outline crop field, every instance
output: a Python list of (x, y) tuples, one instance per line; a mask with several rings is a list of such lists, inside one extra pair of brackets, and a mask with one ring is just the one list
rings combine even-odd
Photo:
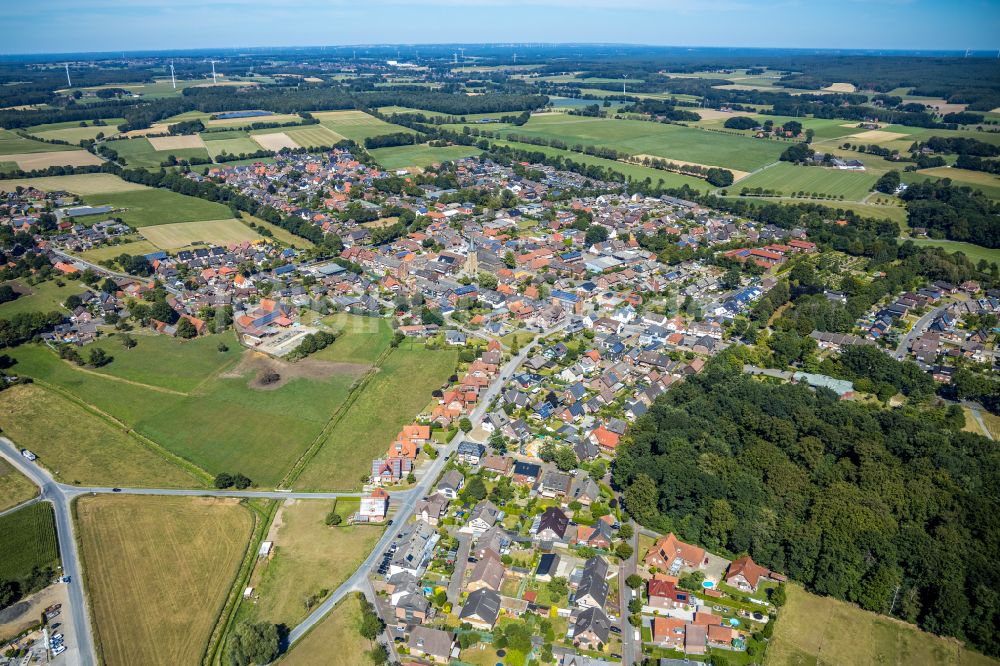
[(0, 580), (19, 581), (31, 575), (33, 568), (43, 569), (48, 566), (55, 569), (59, 563), (58, 542), (52, 506), (46, 502), (39, 502), (23, 508), (0, 518)]
[(224, 246), (262, 238), (259, 234), (238, 220), (231, 218), (222, 220), (187, 222), (142, 227), (139, 233), (154, 245), (165, 250), (175, 250), (195, 244), (208, 244)]
[(334, 501), (318, 500), (292, 500), (285, 503), (275, 520), (276, 530), (272, 528), (274, 553), (268, 560), (260, 562), (250, 582), (259, 598), (252, 604), (242, 604), (240, 611), (241, 616), (244, 612), (254, 620), (295, 626), (309, 614), (302, 600), (314, 595), (317, 604), (331, 592), (352, 575), (375, 546), (383, 531), (380, 525), (346, 525), (346, 519), (358, 510), (359, 500), (341, 499), (336, 502), (337, 512), (345, 519), (341, 526), (329, 527), (324, 524), (324, 518), (334, 505)]
[(413, 133), (412, 130), (385, 122), (361, 111), (348, 110), (344, 111), (316, 112), (311, 115), (317, 118), (324, 127), (345, 138), (353, 140), (362, 144), (365, 138), (398, 132)]
[(122, 139), (107, 142), (107, 146), (115, 151), (126, 161), (128, 165), (134, 167), (157, 168), (172, 155), (179, 160), (191, 158), (209, 158), (208, 151), (203, 147), (174, 148), (166, 150), (157, 150), (148, 138), (141, 137)]
[(107, 194), (111, 193), (130, 192), (151, 189), (146, 186), (126, 181), (112, 174), (98, 173), (62, 176), (53, 176), (23, 179), (4, 180), (0, 181), (0, 191), (13, 191), (17, 186), (28, 187), (34, 187), (43, 191), (66, 191), (81, 195)]
[[(234, 155), (247, 154), (254, 153), (261, 149), (261, 146), (247, 136), (240, 138), (216, 139), (212, 134), (203, 136), (206, 138), (205, 146), (208, 152), (213, 159), (224, 152)], [(213, 140), (207, 140), (207, 137), (213, 137)]]
[(359, 487), (362, 475), (370, 469), (371, 460), (386, 451), (397, 433), (430, 403), (432, 390), (440, 387), (455, 370), (457, 354), (451, 351), (439, 351), (403, 345), (391, 352), (375, 375), (359, 394), (350, 408), (330, 431), (324, 443), (294, 485), (301, 489), (353, 490)]
[(230, 127), (234, 128), (247, 127), (255, 123), (280, 123), (301, 122), (301, 118), (296, 114), (274, 114), (266, 116), (258, 116), (237, 118), (209, 119), (210, 114), (204, 114), (204, 124), (208, 127)]
[(24, 294), (16, 299), (0, 305), (0, 317), (9, 317), (16, 314), (27, 312), (62, 310), (62, 303), (71, 295), (84, 293), (86, 286), (74, 281), (64, 281), (64, 285), (60, 287), (54, 279), (33, 286), (16, 280), (5, 283), (10, 285), (16, 292)]
[(5, 161), (15, 163), (20, 170), (29, 171), (44, 169), (54, 166), (85, 166), (100, 165), (102, 162), (100, 158), (85, 150), (72, 150), (66, 151), (38, 152), (19, 154), (8, 154), (0, 156)]
[(836, 666), (842, 664), (861, 666), (889, 665), (904, 666), (980, 666), (995, 665), (996, 661), (977, 653), (963, 649), (958, 641), (935, 636), (897, 620), (869, 612), (842, 601), (810, 594), (797, 585), (788, 585), (788, 601), (780, 612), (765, 660), (765, 666)]
[(331, 146), (342, 140), (342, 136), (332, 131), (321, 125), (312, 125), (305, 128), (299, 129), (290, 129), (286, 131), (286, 135), (290, 137), (294, 142), (303, 147)]
[(481, 150), (473, 146), (456, 146), (434, 147), (424, 144), (419, 145), (401, 146), (374, 149), (369, 152), (384, 169), (393, 170), (409, 167), (425, 168), (432, 164), (480, 154)]
[(106, 137), (117, 133), (116, 126), (124, 122), (124, 118), (108, 118), (103, 120), (106, 124), (101, 126), (88, 123), (82, 128), (79, 123), (71, 121), (38, 125), (28, 128), (27, 131), (34, 136), (50, 140), (61, 140), (79, 144), (83, 140), (94, 140), (98, 134), (103, 133)]
[(785, 163), (779, 163), (741, 181), (731, 188), (735, 190), (758, 187), (777, 191), (787, 195), (802, 191), (843, 197), (847, 200), (860, 201), (868, 194), (878, 177), (866, 172), (856, 172), (819, 167), (801, 166)]
[(374, 645), (359, 633), (361, 622), (361, 609), (359, 600), (353, 595), (349, 595), (324, 618), (285, 655), (276, 662), (278, 666), (374, 666), (367, 653)]
[(509, 134), (561, 140), (570, 145), (606, 147), (631, 154), (646, 154), (703, 164), (711, 164), (749, 172), (774, 161), (786, 147), (780, 142), (761, 140), (714, 132), (709, 132), (676, 125), (634, 120), (622, 120), (553, 114), (532, 117), (524, 126), (507, 130)]
[(147, 139), (154, 150), (161, 152), (166, 152), (183, 149), (204, 148), (204, 142), (199, 135), (179, 135), (175, 136), (150, 137)]
[(77, 151), (79, 147), (56, 144), (51, 144), (24, 138), (12, 131), (0, 128), (0, 156), (36, 153), (67, 151)]
[(30, 499), (38, 494), (38, 487), (30, 480), (18, 471), (4, 459), (0, 459), (0, 512), (8, 509)]
[(246, 551), (253, 525), (253, 515), (235, 500), (212, 498), (119, 496), (82, 497), (75, 505), (84, 578), (91, 606), (97, 649), (102, 662), (111, 666), (134, 664), (165, 665), (199, 663)]
[(279, 151), (283, 148), (296, 148), (300, 146), (284, 132), (271, 132), (252, 135), (252, 138), (262, 149), (274, 151)]
[(125, 223), (137, 228), (165, 224), (227, 219), (232, 215), (229, 208), (221, 204), (194, 197), (187, 196), (164, 189), (147, 188), (140, 191), (135, 191), (88, 195), (84, 197), (86, 203), (93, 206), (108, 205), (115, 207), (114, 217), (120, 217)]
[[(236, 365), (228, 365), (220, 370), (210, 361), (188, 376), (175, 364), (169, 370), (170, 361), (182, 352), (142, 344), (140, 339), (138, 348), (114, 350), (115, 361), (97, 371), (87, 371), (59, 359), (52, 351), (40, 346), (21, 346), (11, 353), (18, 360), (17, 371), (68, 391), (76, 398), (111, 416), (170, 452), (214, 474), (221, 472), (242, 472), (264, 488), (277, 482), (322, 430), (365, 366), (342, 364), (266, 362), (252, 352), (242, 352)], [(287, 376), (288, 382), (266, 391), (252, 385), (253, 379), (267, 366)], [(234, 353), (238, 350), (231, 337), (212, 336), (196, 341), (205, 345), (197, 354), (217, 354), (216, 345), (224, 340)], [(185, 346), (192, 342), (163, 338), (174, 345)], [(135, 359), (124, 361), (125, 354), (142, 349)], [(190, 386), (199, 376), (202, 380), (188, 391), (171, 387)]]
[(143, 255), (158, 252), (160, 248), (144, 240), (139, 240), (116, 245), (104, 246), (82, 252), (79, 256), (91, 262), (99, 262), (117, 257), (124, 252), (131, 255)]
[(204, 481), (149, 449), (113, 422), (89, 411), (56, 392), (35, 384), (13, 387), (0, 393), (0, 424), (6, 435), (19, 446), (31, 450), (38, 455), (38, 462), (50, 471), (58, 482), (132, 486), (152, 485), (160, 487), (202, 487)]

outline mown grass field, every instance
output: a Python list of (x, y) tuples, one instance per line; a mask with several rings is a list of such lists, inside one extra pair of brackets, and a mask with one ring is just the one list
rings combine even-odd
[(304, 147), (331, 146), (342, 140), (342, 136), (321, 125), (311, 125), (305, 128), (297, 129), (292, 128), (286, 130), (286, 134), (300, 146)]
[(360, 363), (373, 364), (390, 343), (393, 332), (387, 320), (383, 318), (367, 317), (343, 313), (339, 313), (324, 318), (323, 323), (330, 328), (341, 332), (340, 337), (331, 345), (313, 355), (314, 359), (335, 362)]
[(26, 312), (34, 312), (65, 311), (62, 304), (70, 295), (79, 295), (87, 289), (83, 284), (75, 281), (63, 279), (63, 286), (59, 286), (54, 279), (34, 285), (30, 285), (20, 280), (5, 282), (22, 295), (15, 300), (0, 304), (0, 317), (7, 317)]
[(729, 189), (737, 191), (745, 188), (760, 188), (777, 191), (787, 196), (800, 191), (837, 196), (843, 196), (845, 200), (860, 201), (866, 197), (877, 179), (875, 175), (865, 172), (854, 172), (821, 167), (801, 166), (785, 163), (780, 163), (742, 180)]
[(178, 160), (194, 158), (209, 158), (209, 152), (204, 148), (179, 148), (167, 150), (156, 150), (147, 138), (140, 137), (121, 139), (107, 142), (107, 146), (116, 151), (121, 158), (131, 167), (142, 167), (156, 169), (173, 154)]
[(38, 487), (4, 459), (0, 459), (0, 512), (8, 509), (30, 499), (38, 494)]
[(440, 387), (455, 370), (458, 353), (448, 350), (430, 350), (404, 344), (389, 354), (377, 373), (364, 388), (344, 415), (331, 430), (321, 448), (305, 468), (294, 485), (300, 489), (352, 490), (361, 486), (361, 476), (370, 471), (371, 460), (385, 453), (396, 434), (431, 402), (431, 391)]
[(276, 663), (280, 666), (374, 666), (372, 662), (366, 653), (373, 647), (373, 643), (362, 637), (359, 631), (361, 624), (361, 607), (358, 599), (352, 594), (335, 607), (327, 616), (299, 641)]
[(388, 123), (361, 111), (349, 110), (345, 111), (314, 112), (313, 116), (320, 120), (321, 125), (342, 137), (353, 140), (362, 145), (365, 138), (398, 132), (413, 133), (410, 129)]
[(86, 127), (81, 127), (79, 122), (63, 122), (39, 125), (28, 128), (27, 131), (34, 136), (50, 140), (61, 140), (76, 144), (84, 140), (94, 140), (97, 135), (102, 133), (106, 136), (111, 136), (117, 133), (116, 126), (124, 122), (124, 118), (103, 119), (106, 125), (98, 126), (88, 123)]
[(13, 191), (17, 186), (28, 187), (34, 187), (45, 192), (56, 191), (66, 191), (80, 195), (91, 195), (138, 191), (151, 189), (143, 185), (126, 181), (113, 174), (98, 173), (63, 176), (54, 176), (25, 179), (0, 180), (0, 191)]
[(426, 144), (408, 146), (402, 146), (374, 149), (370, 151), (372, 155), (381, 166), (388, 170), (393, 170), (411, 167), (425, 168), (435, 163), (481, 154), (481, 150), (473, 146), (458, 146), (432, 147)]
[(837, 666), (848, 663), (854, 666), (979, 666), (996, 665), (996, 661), (978, 653), (963, 649), (959, 641), (938, 637), (896, 620), (860, 609), (850, 604), (830, 598), (813, 595), (794, 585), (788, 585), (788, 602), (780, 611), (765, 661), (765, 666)]
[(954, 241), (925, 238), (912, 238), (913, 243), (920, 246), (940, 247), (950, 252), (962, 252), (976, 264), (981, 259), (985, 259), (988, 263), (996, 262), (1000, 265), (1000, 249), (992, 249), (969, 243)]
[(358, 510), (359, 500), (341, 499), (336, 502), (337, 511), (346, 521), (342, 526), (329, 527), (324, 524), (324, 518), (334, 505), (334, 501), (312, 500), (290, 500), (280, 510), (280, 526), (274, 535), (274, 552), (268, 560), (259, 563), (250, 583), (259, 597), (251, 604), (241, 604), (239, 615), (257, 621), (266, 621), (293, 627), (310, 613), (303, 601), (313, 595), (317, 604), (321, 602), (352, 574), (371, 551), (383, 532), (382, 526), (362, 525), (347, 526), (346, 519)]
[(234, 500), (210, 498), (118, 496), (104, 496), (79, 498), (75, 506), (84, 577), (91, 605), (97, 650), (102, 662), (111, 666), (137, 664), (198, 664), (243, 559), (254, 522), (250, 512)]
[(58, 152), (72, 150), (79, 150), (78, 146), (55, 144), (50, 144), (25, 138), (10, 130), (0, 128), (0, 156), (5, 155), (10, 155), (51, 152)]
[(232, 155), (251, 154), (260, 150), (260, 146), (246, 136), (233, 138), (208, 140), (210, 136), (214, 138), (217, 135), (207, 134), (203, 136), (206, 143), (206, 149), (213, 159), (225, 152)]
[(241, 218), (249, 224), (251, 223), (255, 225), (259, 228), (267, 229), (271, 233), (273, 237), (279, 241), (300, 249), (304, 248), (308, 249), (314, 247), (314, 244), (309, 240), (296, 235), (276, 225), (253, 216), (244, 213)]
[(0, 518), (0, 580), (21, 581), (30, 576), (34, 567), (41, 569), (49, 566), (55, 569), (59, 563), (58, 542), (52, 506), (46, 502), (39, 502), (23, 508)]
[[(62, 361), (47, 348), (32, 345), (19, 347), (11, 353), (18, 361), (17, 372), (43, 380), (66, 390), (85, 403), (111, 415), (144, 436), (213, 475), (223, 471), (244, 473), (260, 486), (274, 486), (321, 431), (339, 405), (344, 401), (359, 372), (354, 368), (323, 371), (316, 376), (295, 376), (296, 368), (289, 368), (293, 378), (278, 388), (264, 391), (249, 386), (258, 371), (231, 361), (220, 374), (212, 362), (197, 369), (199, 350), (190, 352), (141, 344), (133, 350), (115, 349), (115, 361), (94, 373)], [(226, 341), (232, 351), (238, 349), (230, 336), (211, 336), (195, 341), (205, 345), (210, 357), (219, 341)], [(180, 357), (195, 362), (195, 369), (183, 370), (175, 360)], [(170, 345), (187, 346), (190, 342), (161, 338)], [(243, 352), (239, 360), (252, 359), (253, 352)], [(42, 424), (51, 433), (52, 423)]]
[(110, 205), (116, 207), (113, 217), (119, 217), (126, 223), (135, 228), (163, 224), (228, 219), (232, 212), (224, 205), (194, 197), (187, 196), (163, 189), (146, 188), (142, 190), (102, 194), (92, 194), (84, 197), (87, 204), (95, 206)]
[[(862, 216), (874, 219), (889, 219), (897, 223), (901, 229), (905, 228), (906, 212), (903, 207), (886, 206), (846, 201), (831, 201), (803, 198), (799, 199), (758, 197), (745, 197), (741, 199), (752, 204), (762, 205), (766, 203), (806, 203), (820, 205), (835, 211), (839, 209), (853, 211)], [(729, 188), (731, 194), (735, 188)], [(726, 198), (732, 199), (737, 197), (730, 196)]]
[(79, 255), (85, 259), (92, 262), (99, 262), (117, 257), (124, 253), (132, 255), (143, 255), (158, 252), (160, 248), (145, 240), (134, 241), (110, 246), (104, 246), (85, 251)]
[(38, 462), (52, 473), (57, 481), (70, 484), (171, 487), (204, 487), (204, 480), (146, 447), (116, 424), (89, 411), (59, 394), (35, 384), (13, 387), (0, 393), (0, 428), (18, 446), (32, 450), (38, 457)]
[(585, 117), (562, 114), (534, 115), (525, 126), (512, 128), (503, 133), (550, 139), (559, 139), (571, 146), (576, 145), (605, 147), (635, 155), (645, 154), (702, 164), (721, 166), (746, 171), (751, 171), (776, 160), (787, 144), (695, 129), (678, 125), (643, 121)]
[(260, 235), (252, 229), (238, 220), (231, 218), (209, 221), (183, 222), (142, 227), (139, 232), (143, 237), (158, 248), (171, 251), (197, 244), (207, 244), (223, 246), (261, 239)]
[(924, 177), (930, 177), (930, 179), (950, 178), (955, 186), (967, 186), (982, 192), (991, 198), (1000, 200), (1000, 176), (983, 172), (960, 169), (949, 167), (937, 167), (913, 172), (907, 180), (911, 182), (929, 179)]

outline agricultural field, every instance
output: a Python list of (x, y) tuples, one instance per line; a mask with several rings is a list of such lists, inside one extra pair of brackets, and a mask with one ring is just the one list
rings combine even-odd
[(507, 130), (508, 134), (560, 140), (572, 145), (605, 147), (635, 155), (642, 154), (706, 165), (713, 165), (745, 171), (750, 171), (775, 161), (786, 146), (780, 142), (755, 139), (715, 132), (709, 132), (678, 125), (635, 120), (622, 120), (553, 114), (535, 115), (524, 126)]
[(146, 240), (138, 240), (115, 245), (102, 246), (82, 252), (79, 256), (88, 261), (97, 263), (98, 262), (115, 258), (124, 253), (132, 255), (144, 255), (157, 252), (161, 249)]
[(52, 473), (59, 482), (105, 485), (172, 487), (204, 487), (205, 479), (168, 460), (130, 435), (112, 421), (88, 410), (58, 393), (36, 384), (13, 387), (0, 393), (0, 427), (17, 446), (31, 449), (38, 457), (38, 462)]
[(984, 172), (959, 169), (952, 167), (939, 167), (912, 172), (908, 175), (907, 182), (916, 182), (921, 180), (923, 176), (931, 179), (950, 178), (955, 186), (967, 186), (982, 192), (992, 199), (1000, 200), (1000, 176)]
[(410, 167), (424, 168), (436, 163), (467, 157), (480, 154), (481, 150), (473, 146), (462, 146), (458, 145), (441, 147), (432, 147), (427, 144), (418, 144), (420, 145), (400, 146), (374, 149), (369, 152), (384, 169), (395, 170)]
[(213, 159), (217, 158), (220, 154), (225, 153), (233, 155), (247, 154), (254, 153), (261, 149), (257, 143), (245, 135), (241, 136), (226, 138), (218, 138), (218, 134), (204, 134), (203, 137), (206, 149)]
[(360, 602), (354, 595), (350, 595), (339, 604), (286, 654), (276, 662), (278, 666), (375, 666), (366, 653), (373, 647), (373, 643), (362, 637), (359, 631), (361, 623), (361, 609)]
[[(78, 151), (78, 147), (74, 146), (55, 144), (50, 144), (25, 138), (10, 130), (0, 128), (0, 156), (15, 155), (22, 155), (34, 153), (69, 151)], [(1, 160), (10, 161), (6, 157), (0, 157)]]
[(922, 246), (939, 247), (944, 249), (949, 252), (962, 252), (971, 260), (976, 263), (982, 259), (990, 263), (996, 262), (1000, 265), (1000, 249), (992, 249), (969, 243), (941, 239), (919, 238), (906, 239), (911, 240), (915, 245)]
[(329, 328), (341, 332), (340, 336), (334, 343), (314, 354), (312, 358), (325, 361), (347, 363), (374, 363), (389, 345), (393, 332), (387, 320), (379, 317), (368, 317), (343, 313), (339, 313), (324, 318), (322, 323)]
[(317, 605), (355, 572), (376, 544), (384, 529), (379, 525), (346, 525), (346, 519), (358, 510), (359, 500), (341, 499), (336, 502), (336, 510), (345, 519), (341, 526), (329, 527), (324, 524), (325, 515), (334, 507), (334, 501), (314, 500), (289, 500), (280, 508), (268, 538), (274, 542), (274, 551), (268, 560), (259, 563), (249, 584), (255, 588), (255, 602), (241, 605), (240, 613), (253, 621), (266, 621), (291, 627), (302, 621), (310, 612), (302, 601), (311, 595)]
[(236, 500), (212, 498), (119, 496), (102, 496), (80, 498), (75, 505), (84, 578), (91, 606), (97, 650), (102, 662), (111, 666), (131, 664), (188, 664), (199, 663), (246, 551), (254, 523), (251, 513)]
[(85, 150), (77, 149), (78, 150), (61, 151), (39, 152), (0, 155), (4, 163), (14, 163), (18, 169), (24, 171), (31, 171), (43, 169), (54, 166), (94, 166), (103, 163), (100, 158)]
[(63, 303), (70, 295), (79, 295), (87, 289), (82, 283), (70, 280), (60, 279), (64, 284), (60, 287), (56, 280), (52, 279), (35, 285), (30, 285), (19, 280), (7, 282), (15, 291), (22, 294), (18, 299), (0, 304), (0, 316), (7, 317), (26, 312), (47, 312), (55, 310), (63, 311)]
[(129, 192), (151, 189), (143, 185), (126, 181), (113, 174), (96, 173), (64, 176), (52, 176), (22, 179), (16, 179), (0, 181), (0, 191), (13, 191), (17, 186), (28, 187), (34, 187), (43, 191), (67, 191), (81, 196), (90, 195)]
[(127, 138), (107, 142), (106, 145), (117, 152), (120, 157), (131, 167), (141, 167), (157, 169), (172, 155), (179, 160), (194, 158), (209, 159), (209, 154), (205, 147), (197, 147), (175, 148), (164, 150), (157, 150), (149, 139), (143, 137)]
[(311, 125), (301, 129), (289, 128), (285, 133), (298, 145), (304, 147), (325, 147), (332, 146), (342, 140), (342, 136), (332, 131), (321, 125)]
[[(263, 488), (274, 485), (316, 437), (348, 394), (349, 388), (368, 366), (357, 364), (329, 363), (305, 359), (295, 364), (273, 361), (253, 352), (239, 350), (230, 336), (209, 336), (192, 342), (162, 337), (168, 348), (141, 344), (132, 350), (114, 349), (115, 361), (95, 372), (61, 361), (54, 353), (41, 346), (22, 346), (13, 351), (19, 372), (64, 389), (83, 402), (111, 416), (162, 447), (214, 475), (220, 472), (242, 472)], [(215, 355), (218, 342), (226, 342), (233, 354), (240, 352), (239, 360), (220, 369), (211, 361), (199, 367), (198, 354)], [(188, 363), (188, 351), (177, 350), (194, 342), (205, 346), (190, 351), (194, 369), (184, 370), (171, 364), (180, 353)], [(255, 378), (268, 369), (282, 374), (283, 382), (262, 388)]]
[(386, 451), (393, 438), (405, 424), (409, 423), (430, 403), (432, 391), (440, 387), (455, 370), (457, 355), (454, 351), (432, 350), (405, 344), (392, 351), (347, 411), (329, 432), (322, 446), (294, 484), (300, 489), (351, 490), (358, 488), (361, 478), (370, 468), (371, 460)]
[(341, 111), (313, 112), (313, 116), (320, 120), (320, 124), (343, 138), (350, 139), (362, 144), (365, 138), (400, 132), (413, 133), (410, 129), (388, 123), (361, 111), (349, 110)]
[(843, 196), (845, 200), (860, 201), (867, 196), (878, 177), (868, 172), (857, 172), (810, 166), (800, 166), (787, 163), (779, 163), (740, 181), (730, 189), (737, 190), (744, 188), (760, 188), (777, 191), (784, 195), (790, 195), (797, 192), (816, 193), (837, 196)]
[(230, 209), (222, 204), (180, 194), (164, 189), (145, 188), (135, 191), (85, 195), (84, 201), (91, 206), (111, 205), (115, 208), (114, 217), (119, 217), (128, 225), (138, 228), (155, 225), (228, 219), (231, 215)]
[(0, 459), (0, 512), (7, 510), (38, 495), (39, 489), (33, 482), (18, 471), (4, 459)]
[(765, 666), (836, 666), (842, 664), (861, 666), (889, 665), (906, 666), (976, 666), (996, 665), (996, 661), (978, 653), (963, 649), (958, 641), (935, 636), (897, 620), (862, 610), (855, 606), (829, 597), (820, 597), (807, 592), (797, 585), (788, 585), (788, 602), (780, 612), (765, 660)]
[(38, 502), (13, 512), (0, 518), (0, 580), (19, 581), (25, 589), (40, 589), (40, 585), (28, 583), (34, 569), (44, 570), (47, 566), (56, 569), (60, 562), (57, 536), (52, 505), (47, 502)]
[(206, 244), (225, 246), (262, 239), (258, 233), (238, 220), (231, 218), (221, 220), (185, 222), (142, 227), (139, 232), (145, 239), (160, 249), (173, 251), (193, 245)]
[(91, 122), (84, 121), (84, 126), (79, 122), (70, 121), (38, 125), (27, 128), (28, 133), (41, 138), (51, 140), (61, 140), (78, 144), (84, 140), (94, 140), (97, 135), (103, 133), (106, 137), (118, 133), (116, 126), (125, 122), (123, 118), (103, 118), (104, 125), (96, 125)]

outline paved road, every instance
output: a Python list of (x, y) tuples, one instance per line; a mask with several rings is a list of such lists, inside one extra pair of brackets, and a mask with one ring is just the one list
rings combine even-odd
[(21, 456), (18, 449), (7, 438), (0, 438), (0, 453), (17, 469), (39, 486), (41, 500), (51, 502), (54, 508), (59, 547), (64, 576), (68, 576), (69, 615), (77, 645), (67, 645), (67, 650), (62, 656), (66, 658), (65, 663), (83, 666), (95, 666), (97, 661), (90, 629), (89, 611), (85, 598), (70, 507), (70, 499), (46, 471), (37, 465), (32, 464)]
[(447, 592), (448, 599), (453, 605), (457, 605), (460, 595), (465, 572), (467, 566), (472, 544), (472, 535), (466, 533), (456, 532), (455, 536), (459, 542), (459, 546), (454, 571), (449, 581)]
[(937, 317), (951, 306), (951, 302), (937, 307), (923, 315), (905, 335), (901, 339), (895, 350), (894, 357), (898, 360), (902, 360), (908, 352), (913, 341), (921, 335), (933, 321)]
[(620, 617), (620, 624), (622, 631), (622, 666), (631, 666), (642, 658), (641, 647), (634, 638), (634, 628), (628, 620), (630, 615), (628, 605), (631, 598), (631, 589), (626, 584), (626, 579), (637, 571), (638, 543), (638, 525), (628, 520), (633, 529), (631, 541), (633, 552), (629, 559), (623, 563), (619, 570)]
[[(121, 488), (116, 491), (110, 487), (89, 487), (61, 484), (56, 484), (61, 492), (69, 497), (73, 497), (87, 494), (103, 494), (115, 492), (123, 494), (169, 496), (207, 496), (229, 498), (261, 498), (282, 500), (287, 499), (322, 499), (355, 498), (360, 497), (365, 493), (355, 492), (295, 492), (273, 491), (250, 491), (207, 489), (168, 489), (146, 488)], [(394, 496), (407, 495), (413, 491), (396, 491), (389, 494)]]

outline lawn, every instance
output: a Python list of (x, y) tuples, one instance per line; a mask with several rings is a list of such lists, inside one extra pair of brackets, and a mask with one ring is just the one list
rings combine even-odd
[(829, 168), (801, 166), (781, 162), (743, 180), (730, 188), (734, 192), (745, 188), (762, 188), (766, 190), (774, 190), (784, 195), (790, 195), (801, 191), (836, 196), (843, 196), (845, 200), (860, 201), (867, 196), (878, 177), (872, 173), (846, 171)]
[(136, 191), (88, 195), (84, 197), (87, 204), (95, 206), (106, 205), (114, 206), (116, 210), (114, 214), (132, 227), (141, 227), (173, 223), (228, 219), (232, 214), (229, 208), (221, 204), (194, 197), (186, 196), (169, 190), (148, 188)]
[(87, 410), (56, 392), (32, 384), (13, 387), (0, 393), (0, 428), (18, 446), (32, 450), (38, 457), (38, 462), (51, 472), (58, 482), (82, 484), (159, 487), (204, 487), (204, 480), (158, 454), (113, 423)]
[(755, 139), (715, 132), (705, 131), (678, 125), (635, 120), (623, 120), (554, 114), (534, 115), (525, 126), (510, 129), (505, 133), (549, 139), (559, 139), (570, 145), (594, 146), (611, 148), (633, 155), (644, 154), (708, 165), (715, 165), (749, 172), (774, 161), (788, 145), (781, 142)]
[(361, 610), (360, 601), (352, 595), (347, 597), (276, 663), (280, 666), (375, 666), (365, 653), (373, 647), (373, 643), (362, 637), (359, 631), (361, 623)]
[(6, 510), (32, 498), (37, 495), (39, 491), (37, 486), (5, 460), (0, 458), (0, 511)]
[[(249, 585), (255, 586), (255, 603), (241, 605), (240, 614), (254, 621), (267, 621), (292, 627), (302, 621), (309, 613), (303, 600), (314, 595), (313, 606), (319, 603), (355, 572), (374, 547), (384, 530), (381, 526), (362, 525), (329, 527), (324, 524), (324, 518), (334, 505), (334, 501), (312, 500), (290, 500), (280, 509), (274, 523), (281, 526), (272, 531), (274, 551), (269, 559), (259, 563)], [(345, 518), (358, 510), (358, 500), (342, 500), (337, 501), (337, 512)]]
[(119, 496), (82, 497), (75, 505), (84, 578), (91, 606), (97, 651), (102, 662), (110, 666), (130, 664), (199, 664), (246, 550), (253, 525), (252, 514), (235, 500), (207, 498)]
[(224, 246), (262, 239), (258, 233), (239, 220), (230, 218), (225, 219), (206, 221), (181, 222), (142, 227), (139, 233), (147, 240), (159, 248), (166, 250), (176, 250), (197, 244), (202, 245), (206, 244)]
[(69, 296), (82, 294), (87, 288), (80, 283), (73, 281), (66, 281), (60, 287), (54, 279), (34, 285), (29, 285), (18, 280), (7, 282), (16, 292), (23, 294), (15, 300), (0, 304), (0, 317), (10, 317), (16, 314), (27, 312), (47, 312), (55, 310), (63, 311), (62, 304)]
[(323, 324), (334, 330), (340, 331), (340, 335), (334, 343), (313, 355), (314, 359), (334, 362), (363, 363), (372, 364), (385, 350), (394, 334), (387, 319), (375, 317), (368, 317), (342, 313), (323, 318)]
[(64, 176), (50, 176), (26, 179), (0, 180), (0, 191), (13, 191), (17, 186), (34, 187), (43, 191), (59, 191), (63, 190), (80, 195), (88, 195), (138, 191), (150, 189), (146, 186), (126, 181), (113, 174), (95, 173)]
[(365, 138), (398, 132), (413, 133), (410, 129), (388, 123), (361, 111), (352, 110), (345, 111), (313, 112), (313, 116), (320, 120), (321, 125), (342, 137), (353, 140), (362, 145)]
[(467, 157), (480, 154), (482, 151), (475, 147), (469, 146), (460, 146), (432, 147), (427, 144), (402, 146), (374, 149), (370, 152), (377, 162), (384, 168), (388, 170), (394, 170), (409, 167), (425, 168), (435, 163)]
[(51, 144), (24, 138), (10, 130), (0, 128), (0, 155), (8, 155), (53, 152), (57, 152), (71, 150), (79, 150), (78, 146), (55, 144)]
[(963, 649), (957, 640), (937, 637), (897, 620), (862, 610), (850, 604), (827, 597), (812, 595), (796, 585), (788, 585), (788, 602), (780, 611), (765, 662), (766, 666), (836, 666), (842, 664), (858, 665), (941, 666), (955, 665), (970, 666), (996, 664), (996, 661), (977, 653)]
[(59, 561), (58, 542), (52, 506), (47, 502), (39, 502), (23, 508), (0, 518), (0, 580), (23, 581), (31, 575), (33, 568), (58, 567)]
[(383, 454), (403, 425), (409, 423), (432, 399), (431, 392), (440, 387), (455, 370), (457, 355), (454, 351), (433, 350), (403, 345), (391, 352), (378, 371), (360, 393), (355, 401), (330, 431), (324, 443), (296, 481), (296, 487), (302, 489), (352, 490), (359, 487), (361, 477), (370, 470), (371, 460)]
[(315, 246), (312, 242), (304, 238), (291, 233), (283, 228), (271, 223), (244, 213), (242, 219), (249, 224), (251, 223), (259, 227), (269, 230), (273, 237), (279, 241), (294, 247), (307, 249)]

